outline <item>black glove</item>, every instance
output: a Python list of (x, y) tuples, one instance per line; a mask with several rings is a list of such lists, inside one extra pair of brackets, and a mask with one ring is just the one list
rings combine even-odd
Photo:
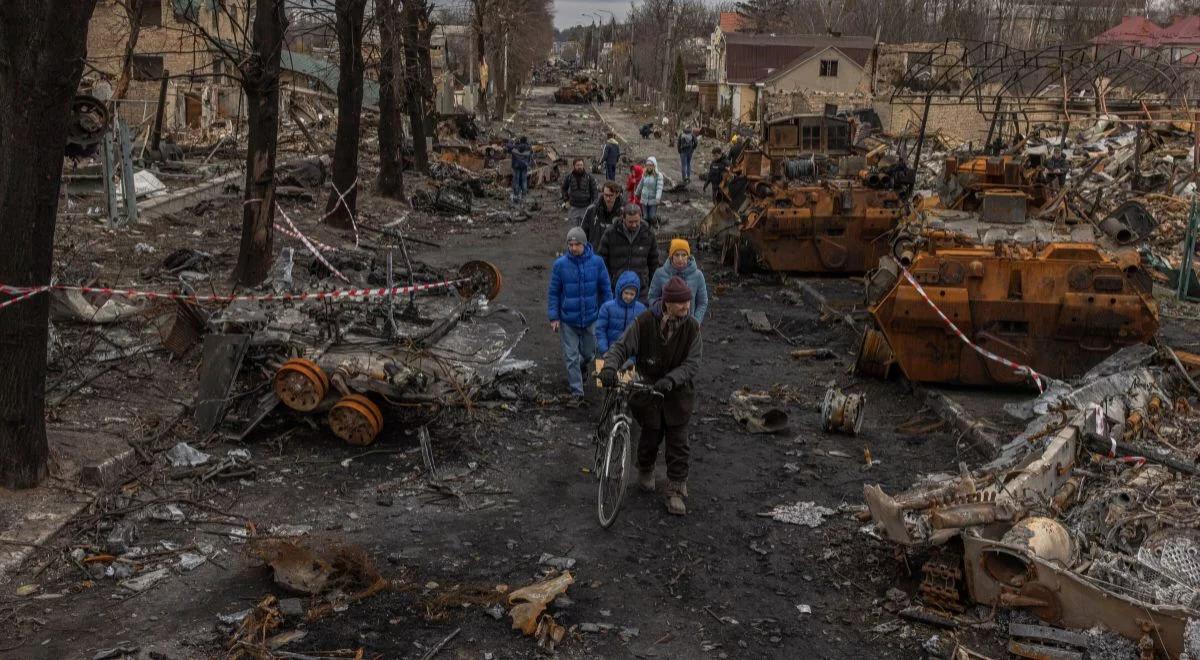
[(658, 392), (664, 394), (671, 392), (674, 386), (673, 381), (665, 377), (658, 380), (654, 385), (654, 389)]
[(599, 377), (602, 385), (606, 388), (616, 387), (617, 381), (617, 373), (615, 369), (606, 367), (601, 370)]

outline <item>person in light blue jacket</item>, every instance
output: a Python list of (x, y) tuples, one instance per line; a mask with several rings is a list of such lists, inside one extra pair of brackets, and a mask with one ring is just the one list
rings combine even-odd
[(657, 224), (657, 208), (661, 200), (665, 187), (664, 175), (659, 171), (656, 158), (652, 156), (647, 158), (642, 178), (635, 190), (634, 196), (640, 198), (643, 208), (643, 216), (647, 223), (653, 227)]
[(702, 323), (709, 304), (706, 282), (703, 274), (690, 252), (690, 245), (684, 238), (674, 238), (669, 245), (669, 256), (666, 262), (656, 270), (652, 278), (648, 295), (651, 306), (662, 297), (663, 286), (674, 276), (679, 276), (687, 283), (692, 292), (691, 314), (698, 323)]
[(567, 252), (556, 259), (552, 268), (548, 294), (547, 311), (552, 331), (559, 335), (567, 370), (567, 378), (572, 396), (578, 400), (584, 396), (583, 384), (586, 372), (596, 354), (595, 325), (602, 305), (610, 300), (612, 296), (607, 268), (603, 259), (595, 255), (584, 231), (579, 227), (574, 227), (567, 233)]
[(621, 273), (617, 280), (614, 298), (601, 307), (596, 325), (596, 338), (599, 355), (606, 353), (611, 345), (618, 340), (627, 328), (632, 325), (637, 316), (646, 310), (646, 306), (638, 300), (642, 283), (638, 274), (627, 269)]

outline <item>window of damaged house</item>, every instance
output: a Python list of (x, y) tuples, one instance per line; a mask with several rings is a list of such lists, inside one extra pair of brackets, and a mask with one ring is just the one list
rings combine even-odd
[(841, 122), (833, 122), (827, 125), (827, 148), (829, 152), (850, 151), (850, 140), (849, 125)]
[(134, 80), (157, 80), (161, 79), (164, 69), (163, 57), (160, 55), (141, 55), (135, 54), (132, 59), (132, 76)]
[(821, 138), (821, 127), (818, 123), (814, 125), (805, 125), (801, 126), (801, 139), (800, 148), (805, 151), (822, 151)]
[(820, 77), (838, 77), (838, 60), (821, 60), (819, 74)]
[(140, 18), (140, 27), (157, 27), (162, 25), (162, 0), (143, 0), (143, 6)]

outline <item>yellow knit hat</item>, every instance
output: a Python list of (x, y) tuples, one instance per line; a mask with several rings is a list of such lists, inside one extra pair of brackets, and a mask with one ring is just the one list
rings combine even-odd
[(690, 246), (687, 240), (680, 238), (675, 238), (670, 241), (668, 255), (672, 256), (678, 252), (681, 251), (685, 252), (688, 256), (691, 256)]

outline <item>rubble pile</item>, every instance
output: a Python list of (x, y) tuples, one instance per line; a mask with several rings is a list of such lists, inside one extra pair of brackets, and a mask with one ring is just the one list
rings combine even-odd
[(1056, 382), (1032, 402), (1009, 406), (1010, 413), (1028, 419), (1026, 430), (1006, 445), (992, 462), (954, 474), (927, 475), (908, 491), (887, 495), (876, 485), (863, 489), (874, 533), (914, 553), (938, 549), (926, 563), (921, 590), (924, 607), (951, 620), (970, 603), (1029, 611), (1048, 625), (1087, 629), (1099, 624), (1153, 650), (1176, 658), (1185, 648), (1194, 653), (1200, 640), (1185, 632), (1188, 621), (1200, 616), (1200, 538), (1195, 534), (1200, 517), (1197, 495), (1200, 491), (1200, 437), (1196, 433), (1198, 389), (1169, 349), (1135, 346), (1114, 355), (1071, 384)]

